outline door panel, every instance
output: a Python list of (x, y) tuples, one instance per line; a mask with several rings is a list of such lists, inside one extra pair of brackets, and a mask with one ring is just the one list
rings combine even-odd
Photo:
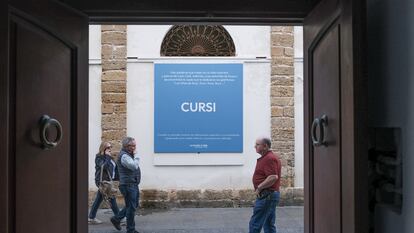
[[(71, 82), (72, 53), (70, 48), (52, 36), (37, 29), (20, 23), (15, 23), (16, 49), (16, 129), (16, 171), (15, 175), (16, 183), (16, 221), (20, 224), (16, 224), (16, 233), (31, 232), (36, 233), (47, 232), (70, 232), (71, 210), (73, 196), (71, 189), (72, 177), (76, 177), (71, 168), (72, 161), (75, 157), (71, 155), (70, 140), (72, 135), (71, 128), (71, 103), (73, 98), (71, 94), (72, 87)], [(44, 150), (40, 144), (40, 118), (45, 114), (58, 120), (62, 126), (62, 139), (56, 148)], [(56, 127), (50, 126), (48, 139), (54, 141), (56, 137)], [(46, 228), (32, 228), (32, 222), (39, 223), (48, 219)]]
[[(9, 71), (8, 100), (9, 134), (7, 159), (9, 163), (8, 182), (9, 220), (3, 228), (8, 233), (16, 233), (31, 232), (35, 233), (54, 232), (87, 232), (87, 175), (87, 108), (88, 68), (87, 63), (88, 23), (87, 18), (54, 1), (39, 1), (35, 3), (19, 1), (9, 2), (8, 12), (9, 24)], [(54, 142), (62, 136), (56, 147), (46, 146), (41, 139), (42, 135), (48, 141)], [(54, 119), (47, 124), (40, 122), (42, 115), (47, 115)]]
[[(364, 1), (322, 0), (304, 20), (305, 97), (305, 215), (305, 233), (338, 233), (367, 232), (367, 206), (365, 200), (367, 193), (365, 166), (367, 161), (366, 138), (365, 111), (362, 107), (366, 96), (363, 73), (364, 61), (363, 46), (364, 28), (362, 19)], [(327, 123), (320, 121), (323, 115), (327, 115)], [(325, 137), (325, 143), (321, 144), (319, 140), (313, 141)]]
[(329, 30), (324, 35), (316, 45), (312, 53), (313, 70), (312, 79), (314, 91), (313, 94), (313, 120), (326, 114), (328, 121), (326, 128), (326, 145), (314, 147), (313, 159), (314, 199), (314, 215), (315, 223), (326, 222), (326, 224), (315, 224), (315, 232), (340, 232), (340, 214), (341, 210), (340, 199), (340, 136), (339, 134), (340, 112), (339, 59), (338, 26), (336, 25)]

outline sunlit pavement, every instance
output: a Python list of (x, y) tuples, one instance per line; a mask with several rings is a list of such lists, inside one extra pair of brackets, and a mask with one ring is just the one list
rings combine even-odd
[[(141, 233), (247, 233), (249, 220), (252, 213), (252, 208), (176, 208), (178, 209), (160, 210), (152, 210), (140, 211), (136, 217), (136, 229)], [(304, 210), (302, 206), (293, 207), (277, 207), (277, 225), (278, 233), (304, 233), (304, 228), (303, 218)], [(112, 225), (109, 220), (112, 215), (112, 211), (107, 209), (99, 209), (97, 217), (104, 223), (96, 225), (89, 225), (89, 233), (106, 233), (127, 232), (124, 224), (121, 231), (117, 231)]]

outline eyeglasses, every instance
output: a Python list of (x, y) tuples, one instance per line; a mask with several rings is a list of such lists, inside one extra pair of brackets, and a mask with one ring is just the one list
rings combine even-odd
[(113, 147), (111, 146), (107, 147), (106, 146), (105, 151), (107, 149), (111, 149)]

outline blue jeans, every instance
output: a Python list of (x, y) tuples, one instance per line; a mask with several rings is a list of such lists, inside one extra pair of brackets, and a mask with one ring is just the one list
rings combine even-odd
[(121, 221), (125, 216), (127, 220), (127, 233), (136, 231), (135, 230), (135, 223), (134, 216), (135, 218), (136, 209), (138, 208), (139, 198), (139, 192), (138, 185), (136, 184), (130, 184), (126, 185), (120, 185), (119, 188), (120, 191), (124, 197), (125, 202), (125, 206), (115, 217), (116, 220)]
[(263, 199), (256, 199), (253, 211), (253, 214), (249, 223), (249, 233), (259, 233), (263, 227), (265, 233), (276, 233), (277, 231), (275, 224), (276, 216), (276, 207), (279, 202), (280, 196), (280, 192), (273, 192)]
[[(96, 217), (97, 211), (99, 207), (103, 200), (103, 198), (102, 194), (98, 191), (97, 190), (96, 196), (94, 202), (92, 206), (88, 217), (91, 219), (93, 219)], [(114, 215), (117, 215), (119, 211), (115, 198), (111, 198), (109, 203)]]

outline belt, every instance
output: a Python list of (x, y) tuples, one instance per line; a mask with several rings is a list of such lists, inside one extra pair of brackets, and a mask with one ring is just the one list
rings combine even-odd
[(263, 199), (270, 195), (271, 194), (275, 192), (275, 191), (269, 189), (265, 189), (261, 191), (257, 197), (259, 199)]

